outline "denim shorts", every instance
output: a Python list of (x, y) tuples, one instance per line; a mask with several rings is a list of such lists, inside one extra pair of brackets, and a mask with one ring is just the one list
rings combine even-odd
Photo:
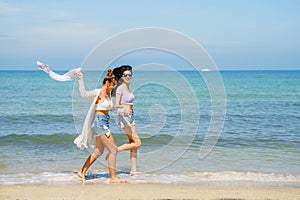
[(134, 118), (133, 117), (133, 113), (131, 114), (118, 113), (118, 121), (119, 127), (123, 129), (124, 127), (129, 126), (134, 126), (135, 124)]
[(110, 116), (108, 115), (96, 114), (95, 117), (94, 121), (94, 125), (93, 130), (95, 134), (95, 136), (99, 136), (105, 134), (109, 135), (110, 133), (109, 124), (109, 120)]

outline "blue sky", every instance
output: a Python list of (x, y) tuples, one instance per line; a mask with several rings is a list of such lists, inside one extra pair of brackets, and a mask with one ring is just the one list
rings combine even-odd
[(82, 1), (76, 0), (72, 1), (62, 0), (45, 1), (31, 0), (24, 1), (18, 0), (0, 1), (0, 70), (7, 69), (23, 69), (27, 70), (36, 69), (35, 60), (41, 60), (58, 69), (63, 69), (80, 66), (91, 50), (97, 45), (113, 35), (130, 29), (148, 27), (161, 27), (175, 30), (187, 35), (198, 42), (205, 48), (220, 70), (240, 69), (244, 70), (259, 69), (300, 69), (300, 1), (296, 0), (215, 0), (209, 1), (193, 0), (182, 1), (176, 0), (159, 0), (147, 1), (143, 0), (113, 1)]

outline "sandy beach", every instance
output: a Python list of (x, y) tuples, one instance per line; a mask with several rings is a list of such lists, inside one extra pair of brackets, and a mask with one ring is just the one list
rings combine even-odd
[(268, 187), (223, 187), (191, 185), (178, 185), (156, 184), (127, 184), (118, 185), (100, 184), (75, 185), (59, 186), (1, 186), (0, 199), (5, 200), (15, 199), (45, 200), (62, 199), (66, 200), (71, 199), (81, 200), (88, 199), (250, 199), (259, 199), (261, 200), (266, 199), (270, 200), (271, 199), (293, 200), (300, 199), (300, 188)]

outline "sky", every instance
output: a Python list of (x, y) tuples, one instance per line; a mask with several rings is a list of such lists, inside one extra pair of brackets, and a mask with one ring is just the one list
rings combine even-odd
[(206, 51), (216, 65), (221, 70), (280, 70), (285, 69), (300, 70), (300, 1), (296, 0), (190, 0), (183, 1), (179, 0), (115, 0), (109, 1), (95, 0), (89, 1), (69, 0), (54, 0), (50, 1), (30, 0), (23, 1), (19, 0), (0, 0), (0, 70), (37, 70), (36, 61), (41, 60), (58, 70), (62, 70), (80, 66), (95, 47), (108, 39), (125, 31), (147, 27), (157, 27), (176, 31), (185, 35), (198, 42)]

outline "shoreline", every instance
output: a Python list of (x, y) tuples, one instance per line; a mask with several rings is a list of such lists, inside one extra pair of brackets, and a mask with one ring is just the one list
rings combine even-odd
[[(188, 172), (176, 173), (141, 173), (135, 176), (130, 176), (128, 171), (118, 171), (117, 173), (118, 177), (125, 180), (130, 184), (160, 184), (183, 185), (217, 186), (252, 187), (291, 187), (300, 188), (300, 174), (279, 174), (273, 173), (251, 172), (224, 171), (210, 172), (203, 171), (203, 172), (186, 173)], [(81, 179), (78, 178), (77, 171), (54, 171), (31, 173), (26, 172), (22, 173), (6, 174), (0, 174), (0, 186), (29, 186), (27, 185), (36, 186), (54, 186), (59, 185), (63, 186), (80, 184)], [(105, 171), (89, 171), (86, 176), (87, 182), (89, 184), (107, 184), (109, 181), (109, 174)]]
[(77, 200), (90, 199), (246, 199), (244, 200), (251, 199), (300, 199), (300, 191), (299, 187), (255, 186), (246, 186), (248, 185), (241, 186), (227, 185), (229, 186), (215, 185), (185, 185), (163, 184), (133, 184), (129, 183), (121, 184), (92, 184), (80, 185), (81, 184), (64, 185), (24, 185), (0, 186), (0, 199), (30, 199), (34, 200), (63, 199), (73, 199)]

